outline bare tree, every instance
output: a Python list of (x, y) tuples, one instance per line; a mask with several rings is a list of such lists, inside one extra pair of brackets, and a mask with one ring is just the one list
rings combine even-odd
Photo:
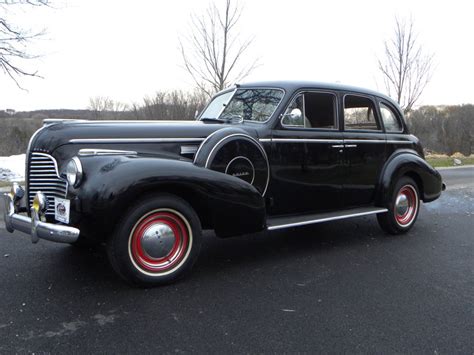
[(12, 23), (7, 18), (9, 7), (22, 5), (27, 6), (48, 6), (49, 0), (0, 0), (0, 67), (6, 75), (10, 77), (16, 84), (21, 89), (18, 79), (23, 76), (39, 77), (37, 71), (30, 71), (24, 68), (26, 60), (32, 59), (38, 57), (28, 51), (27, 46), (32, 40), (42, 35), (44, 31), (33, 32), (29, 29), (23, 28)]
[(253, 41), (253, 38), (242, 39), (239, 37), (238, 24), (242, 14), (242, 9), (235, 0), (225, 0), (223, 9), (219, 9), (214, 2), (202, 16), (192, 16), (189, 35), (180, 40), (180, 48), (185, 69), (189, 73), (197, 87), (209, 96), (233, 83), (238, 82), (250, 74), (257, 64), (257, 60), (244, 63), (242, 58)]
[(117, 114), (122, 113), (129, 110), (129, 106), (126, 104), (112, 99), (108, 97), (97, 96), (89, 98), (89, 103), (88, 110), (92, 111), (95, 119), (99, 119), (104, 117), (108, 117), (112, 119), (117, 119)]
[(384, 81), (388, 95), (393, 97), (400, 105), (406, 113), (410, 111), (422, 94), (426, 86), (431, 79), (433, 70), (433, 61), (434, 55), (424, 51), (417, 38), (414, 28), (414, 24), (412, 18), (408, 21), (395, 18), (395, 29), (392, 39), (385, 41), (384, 59), (378, 59), (378, 67), (383, 75)]

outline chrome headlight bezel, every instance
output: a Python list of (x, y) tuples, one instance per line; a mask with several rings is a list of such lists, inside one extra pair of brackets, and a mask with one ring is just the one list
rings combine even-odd
[(65, 173), (68, 184), (76, 189), (80, 184), (82, 180), (83, 176), (83, 171), (82, 164), (80, 160), (76, 155), (75, 157), (71, 158), (67, 164), (66, 163)]

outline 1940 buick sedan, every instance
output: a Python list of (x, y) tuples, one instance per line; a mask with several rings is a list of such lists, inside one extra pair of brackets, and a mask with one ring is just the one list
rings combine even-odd
[(228, 237), (268, 230), (274, 230), (365, 215), (375, 214), (382, 229), (391, 234), (405, 233), (414, 225), (419, 211), (420, 201), (429, 202), (438, 198), (445, 187), (439, 173), (426, 162), (418, 139), (409, 133), (399, 106), (389, 98), (375, 92), (352, 87), (308, 82), (267, 82), (238, 85), (217, 94), (195, 121), (82, 121), (46, 120), (44, 126), (34, 134), (28, 146), (25, 189), (15, 184), (9, 194), (4, 194), (6, 230), (29, 233), (34, 243), (40, 239), (75, 244), (87, 241), (106, 242), (109, 259), (116, 272), (127, 281), (140, 285), (162, 284), (175, 280), (189, 271), (200, 253), (202, 229), (213, 229), (218, 237)]

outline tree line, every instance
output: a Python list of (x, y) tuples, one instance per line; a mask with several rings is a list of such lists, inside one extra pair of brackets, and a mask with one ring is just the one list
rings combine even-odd
[[(100, 105), (90, 107), (86, 110), (45, 110), (17, 112), (13, 115), (4, 111), (0, 111), (0, 156), (24, 153), (26, 149), (28, 141), (33, 132), (40, 127), (44, 118), (60, 118), (98, 120), (191, 120), (195, 119), (195, 113), (203, 110), (206, 100), (201, 93), (191, 93), (177, 90), (169, 92), (161, 91), (152, 96), (145, 97), (142, 103), (129, 106), (118, 103), (110, 99), (96, 99), (90, 100)], [(411, 132), (419, 138), (427, 152), (451, 155), (458, 152), (467, 156), (474, 153), (474, 105), (469, 104), (465, 105), (445, 106), (425, 106), (412, 110), (407, 116), (406, 120)]]

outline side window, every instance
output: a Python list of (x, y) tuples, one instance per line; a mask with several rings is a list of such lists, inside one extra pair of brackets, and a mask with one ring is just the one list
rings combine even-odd
[(336, 116), (335, 111), (336, 103), (336, 99), (335, 95), (328, 93), (306, 92), (306, 93), (298, 95), (289, 106), (282, 121), (282, 125), (304, 128), (313, 128), (336, 129)]
[(375, 107), (373, 101), (370, 99), (365, 97), (353, 95), (346, 95), (344, 99), (344, 124), (346, 130), (381, 130), (380, 126), (377, 121), (375, 115)]
[(388, 106), (381, 102), (380, 106), (380, 110), (384, 126), (386, 131), (389, 132), (401, 132), (402, 130), (402, 126), (395, 112)]

